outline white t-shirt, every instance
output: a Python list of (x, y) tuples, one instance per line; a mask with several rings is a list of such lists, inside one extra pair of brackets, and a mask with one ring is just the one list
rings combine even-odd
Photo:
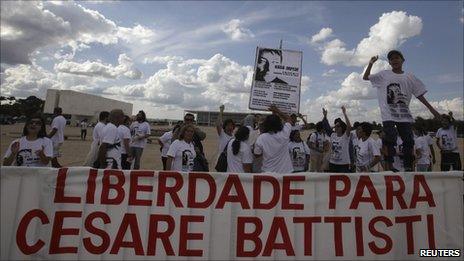
[(176, 140), (172, 142), (166, 155), (174, 158), (172, 162), (171, 170), (180, 171), (193, 171), (194, 161), (195, 156), (196, 158), (196, 154), (193, 143), (194, 142), (188, 143), (183, 140)]
[(57, 130), (55, 134), (51, 137), (52, 143), (55, 144), (63, 143), (64, 141), (64, 131), (66, 124), (66, 119), (61, 115), (57, 115), (53, 120), (51, 124), (52, 129), (56, 129)]
[(11, 154), (11, 147), (15, 142), (19, 142), (19, 150), (15, 160), (14, 160), (12, 165), (16, 166), (37, 167), (46, 167), (47, 165), (40, 162), (40, 157), (35, 152), (42, 150), (43, 146), (45, 156), (52, 158), (53, 156), (53, 147), (52, 142), (49, 138), (43, 137), (45, 138), (39, 138), (33, 141), (28, 141), (24, 136), (20, 138), (13, 141), (8, 148), (5, 154), (4, 158), (8, 158)]
[(294, 127), (293, 125), (291, 129), (292, 131), (295, 130), (301, 131), (303, 129), (303, 125), (301, 125), (297, 123), (295, 123)]
[(163, 157), (167, 157), (167, 153), (170, 147), (172, 138), (173, 136), (173, 132), (171, 131), (167, 131), (169, 132), (165, 132), (159, 139), (163, 145), (163, 147), (161, 151), (161, 156)]
[(147, 141), (147, 138), (140, 139), (136, 140), (135, 139), (136, 136), (142, 136), (147, 134), (151, 134), (151, 131), (150, 126), (148, 122), (144, 122), (140, 123), (138, 121), (134, 121), (131, 125), (130, 127), (132, 138), (133, 136), (130, 146), (133, 147), (144, 148)]
[(417, 159), (417, 164), (424, 164), (428, 165), (430, 164), (431, 154), (430, 147), (429, 147), (427, 135), (423, 136), (420, 136), (415, 139), (415, 150), (419, 150), (420, 152), (420, 158)]
[(361, 167), (362, 167), (369, 165), (373, 160), (375, 155), (376, 156), (380, 156), (380, 150), (378, 147), (377, 143), (370, 137), (364, 141), (362, 139), (358, 139), (356, 142), (355, 146), (356, 154), (356, 166)]
[(251, 148), (246, 142), (240, 142), (240, 147), (239, 151), (235, 156), (233, 153), (232, 147), (233, 141), (236, 139), (232, 139), (227, 147), (227, 172), (238, 173), (244, 173), (243, 164), (250, 164), (252, 163), (254, 158), (252, 153)]
[(340, 138), (335, 132), (330, 136), (331, 148), (331, 153), (329, 162), (333, 164), (342, 165), (350, 164), (349, 146), (350, 136), (346, 135), (346, 133), (344, 133)]
[(441, 146), (443, 150), (446, 150), (454, 152), (458, 152), (457, 144), (457, 130), (454, 125), (450, 125), (449, 129), (439, 128), (436, 134), (436, 137), (440, 139), (439, 141)]
[(288, 151), (282, 148), (288, 148), (289, 136), (291, 131), (291, 127), (290, 123), (285, 123), (281, 132), (275, 133), (263, 133), (257, 138), (254, 149), (254, 153), (260, 155), (262, 154), (263, 159), (262, 172), (288, 173), (293, 173), (293, 168)]
[[(319, 150), (323, 150), (324, 146), (324, 142), (329, 140), (329, 138), (325, 133), (321, 134), (317, 132), (314, 132), (310, 134), (309, 141), (310, 142), (314, 143)], [(319, 155), (322, 153), (318, 151), (311, 148), (310, 149), (310, 154), (313, 155)]]
[(423, 83), (411, 73), (396, 74), (391, 70), (385, 70), (369, 76), (369, 78), (373, 87), (377, 88), (377, 93), (381, 115), (383, 121), (408, 122), (415, 122), (409, 110), (409, 105), (412, 95), (416, 97), (420, 96), (426, 93), (427, 91)]
[(83, 120), (80, 124), (82, 130), (86, 130), (88, 126), (88, 123), (84, 121)]
[(121, 154), (125, 154), (127, 153), (124, 145), (124, 140), (127, 139), (131, 140), (131, 135), (130, 130), (127, 126), (123, 125), (119, 125), (117, 129), (118, 129), (118, 133), (121, 144), (121, 148), (120, 150)]
[(356, 130), (351, 130), (350, 134), (350, 138), (352, 142), (355, 142), (358, 138), (356, 132)]
[(289, 142), (288, 147), (289, 153), (292, 163), (294, 171), (304, 171), (307, 162), (306, 161), (306, 155), (310, 155), (310, 151), (308, 146), (305, 142), (301, 141), (302, 142)]
[(102, 143), (107, 143), (109, 147), (108, 147), (106, 155), (107, 168), (114, 169), (121, 169), (121, 141), (119, 135), (118, 129), (113, 123), (107, 123), (103, 130)]
[(223, 152), (226, 145), (226, 144), (234, 137), (229, 135), (223, 130), (221, 130), (221, 132), (219, 136), (218, 153), (219, 154)]
[(106, 125), (104, 123), (100, 122), (98, 122), (95, 126), (93, 130), (92, 137), (93, 137), (93, 141), (96, 142), (100, 143), (103, 136), (103, 130)]
[(394, 146), (396, 153), (394, 157), (393, 158), (394, 160), (392, 166), (399, 171), (404, 171), (403, 148), (403, 142), (400, 136), (397, 136), (397, 141), (395, 146)]

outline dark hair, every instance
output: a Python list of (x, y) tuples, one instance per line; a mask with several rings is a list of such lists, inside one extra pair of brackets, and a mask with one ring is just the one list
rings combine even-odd
[(360, 124), (360, 123), (356, 121), (355, 123), (354, 121), (353, 128), (353, 129), (357, 129)]
[(266, 116), (266, 117), (262, 124), (263, 132), (262, 130), (263, 133), (274, 132), (276, 133), (281, 131), (283, 129), (283, 125), (279, 116), (273, 114)]
[(364, 133), (368, 136), (370, 136), (372, 134), (372, 130), (373, 128), (371, 123), (367, 122), (362, 122), (360, 125), (361, 128)]
[(235, 139), (232, 143), (232, 151), (234, 155), (237, 155), (239, 153), (240, 149), (240, 143), (247, 140), (249, 136), (249, 128), (245, 126), (243, 126), (239, 128), (235, 134)]
[(142, 120), (142, 122), (145, 122), (146, 120), (146, 115), (144, 111), (142, 110), (141, 110), (137, 113), (140, 114), (141, 114)]
[(42, 138), (47, 136), (45, 122), (42, 116), (38, 114), (33, 114), (35, 115), (32, 115), (28, 118), (27, 119), (24, 126), (22, 135), (25, 136), (29, 135), (28, 134), (27, 126), (29, 125), (33, 118), (34, 119), (40, 119), (41, 123), (40, 129), (37, 135), (38, 138)]
[(264, 48), (265, 49), (260, 49), (258, 56), (259, 58), (263, 56), (264, 53), (269, 53), (277, 55), (280, 57), (280, 62), (282, 62), (282, 54), (281, 50), (272, 49)]
[(123, 125), (124, 123), (124, 125), (128, 123), (129, 123), (130, 117), (128, 115), (124, 115)]
[(191, 113), (187, 113), (184, 115), (184, 119), (188, 116), (192, 116), (194, 118), (196, 117)]
[(315, 128), (317, 132), (319, 132), (323, 130), (323, 125), (321, 121), (320, 121), (316, 123)]
[(185, 135), (185, 133), (187, 129), (188, 128), (192, 128), (195, 132), (195, 128), (194, 125), (190, 124), (186, 124), (180, 128), (179, 133), (179, 140), (183, 140)]
[(346, 133), (347, 126), (345, 122), (344, 123), (341, 119), (337, 119), (339, 120), (335, 122), (338, 123), (342, 129), (343, 134), (345, 131)]
[(222, 128), (225, 129), (228, 124), (233, 124), (235, 128), (235, 124), (233, 120), (231, 119), (226, 119), (223, 123)]
[(110, 113), (107, 111), (101, 111), (99, 115), (99, 121), (102, 121), (108, 118)]
[(58, 107), (55, 107), (54, 110), (54, 114), (61, 114), (62, 112), (62, 108)]
[(299, 130), (292, 130), (290, 133), (289, 137), (291, 142), (296, 142), (295, 137), (296, 134), (299, 133)]
[(403, 61), (405, 61), (403, 54), (400, 51), (396, 50), (391, 50), (387, 55), (388, 60), (392, 60), (391, 59), (393, 55), (397, 55), (400, 56)]
[(416, 129), (420, 136), (426, 135), (427, 134), (424, 128), (422, 128), (424, 127), (418, 124), (414, 124), (413, 127), (414, 128)]

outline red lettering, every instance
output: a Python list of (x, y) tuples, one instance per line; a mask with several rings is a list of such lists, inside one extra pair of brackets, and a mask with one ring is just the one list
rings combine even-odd
[[(295, 256), (295, 254), (285, 222), (285, 219), (282, 217), (275, 217), (272, 223), (267, 241), (263, 252), (263, 256), (270, 256), (274, 249), (281, 249), (285, 250), (287, 256)], [(282, 236), (283, 243), (276, 243), (277, 235), (279, 231)]]
[(324, 220), (325, 223), (334, 223), (334, 234), (335, 252), (336, 256), (343, 256), (343, 250), (342, 223), (350, 223), (351, 221), (351, 217), (347, 217), (341, 216), (339, 217), (325, 217)]
[(66, 235), (79, 235), (79, 228), (63, 228), (64, 219), (69, 217), (70, 218), (81, 218), (83, 212), (79, 211), (56, 211), (55, 215), (50, 243), (49, 255), (50, 254), (77, 253), (77, 247), (60, 247), (61, 236)]
[[(237, 175), (231, 174), (232, 175), (228, 175), (228, 176), (223, 189), (217, 203), (216, 208), (220, 208), (220, 209), (224, 208), (225, 202), (239, 202), (241, 205), (242, 209), (250, 209), (250, 207), (245, 194), (243, 187), (239, 178)], [(230, 195), (230, 193), (232, 189), (232, 187), (234, 187), (237, 194), (238, 195)]]
[[(348, 195), (350, 191), (351, 183), (349, 177), (348, 177), (344, 175), (331, 175), (329, 178), (329, 209), (335, 209), (336, 205), (337, 197), (344, 197)], [(337, 187), (337, 181), (339, 181), (343, 182), (344, 186), (342, 190), (338, 190)]]
[(405, 223), (406, 225), (406, 233), (407, 239), (406, 237), (408, 252), (408, 254), (414, 254), (414, 246), (413, 227), (413, 222), (417, 222), (422, 220), (420, 215), (416, 215), (414, 216), (410, 216), (396, 217), (395, 220), (396, 223)]
[(429, 249), (436, 249), (435, 241), (434, 224), (434, 219), (432, 214), (428, 214), (427, 217), (427, 227), (428, 233)]
[(89, 176), (87, 182), (86, 204), (93, 204), (94, 202), (96, 186), (97, 169), (90, 169), (89, 172)]
[(357, 256), (364, 256), (364, 249), (363, 232), (362, 221), (362, 217), (355, 217), (355, 230), (356, 242)]
[[(170, 242), (169, 238), (174, 231), (175, 226), (175, 222), (173, 217), (168, 215), (160, 215), (152, 214), (150, 216), (149, 235), (148, 240), (147, 255), (155, 255), (156, 251), (156, 245), (157, 239), (160, 239), (168, 256), (174, 256), (175, 254), (172, 246)], [(162, 221), (167, 222), (167, 229), (163, 232), (158, 231), (158, 223)]]
[[(125, 181), (124, 173), (121, 171), (117, 170), (113, 170), (107, 169), (109, 170), (104, 170), (102, 182), (102, 187), (101, 204), (113, 205), (117, 205), (122, 203), (124, 199), (125, 194), (123, 186)], [(111, 189), (115, 190), (117, 194), (115, 198), (111, 199), (109, 197), (110, 191)], [(111, 184), (110, 180), (112, 175), (114, 177), (118, 180), (116, 184)]]
[[(360, 176), (359, 180), (356, 187), (355, 194), (353, 198), (353, 201), (351, 202), (350, 209), (357, 209), (360, 202), (370, 202), (374, 205), (375, 209), (382, 209), (382, 207), (381, 203), (374, 186), (372, 182), (369, 177), (370, 176)], [(367, 197), (363, 197), (364, 190), (366, 187), (370, 195)]]
[(82, 202), (80, 197), (75, 197), (65, 196), (64, 194), (66, 179), (67, 172), (68, 168), (60, 168), (58, 171), (56, 187), (55, 192), (54, 203), (78, 203)]
[(110, 217), (106, 213), (102, 212), (93, 212), (85, 218), (85, 223), (84, 225), (86, 230), (91, 233), (100, 237), (102, 242), (99, 246), (93, 244), (91, 238), (87, 237), (83, 238), (83, 244), (86, 250), (90, 253), (97, 255), (103, 254), (107, 250), (110, 245), (110, 236), (106, 233), (104, 229), (100, 229), (94, 226), (92, 221), (99, 217), (105, 225), (111, 222)]
[(320, 223), (322, 218), (320, 217), (294, 217), (293, 220), (294, 223), (303, 223), (304, 225), (304, 255), (307, 256), (311, 256), (312, 254), (312, 224), (315, 223)]
[[(271, 176), (256, 175), (254, 176), (253, 177), (253, 189), (254, 191), (253, 196), (254, 194), (253, 201), (253, 208), (256, 209), (270, 209), (276, 206), (278, 202), (280, 195), (280, 190), (279, 183), (277, 179)], [(273, 189), (272, 197), (268, 203), (262, 203), (261, 200), (261, 189), (263, 181), (264, 182), (270, 183)]]
[(305, 205), (301, 204), (290, 203), (290, 196), (293, 195), (303, 195), (305, 190), (301, 189), (290, 189), (291, 182), (294, 181), (305, 181), (305, 176), (284, 176), (283, 179), (282, 200), (282, 209), (297, 209), (301, 210), (305, 207), (303, 206)]
[[(187, 206), (190, 208), (207, 208), (211, 205), (214, 200), (216, 193), (216, 185), (214, 179), (211, 175), (202, 173), (190, 173), (189, 176), (188, 195), (188, 199)], [(206, 181), (209, 186), (209, 190), (208, 197), (202, 202), (197, 202), (196, 199), (196, 187), (197, 181), (198, 179), (202, 179)]]
[(381, 238), (385, 241), (385, 247), (381, 248), (376, 245), (375, 241), (372, 241), (368, 243), (370, 250), (374, 253), (378, 255), (385, 254), (391, 251), (393, 244), (392, 240), (388, 235), (378, 231), (375, 227), (376, 222), (381, 222), (385, 224), (387, 227), (390, 227), (394, 224), (387, 217), (383, 216), (378, 216), (374, 218), (369, 222), (369, 230), (372, 235), (376, 237)]
[(202, 240), (203, 238), (203, 234), (201, 233), (189, 233), (188, 231), (189, 223), (194, 222), (204, 222), (204, 216), (196, 216), (191, 215), (187, 216), (181, 216), (180, 227), (179, 251), (179, 256), (202, 256), (203, 254), (203, 250), (197, 249), (189, 249), (187, 248), (188, 244), (188, 240)]
[[(399, 176), (390, 176), (388, 175), (383, 178), (385, 178), (386, 194), (386, 209), (393, 209), (393, 198), (396, 197), (398, 202), (401, 209), (406, 209), (407, 205), (403, 197), (403, 195), (405, 191), (405, 185), (403, 179)], [(393, 181), (397, 182), (399, 186), (399, 190), (394, 190), (393, 187)]]
[(45, 244), (40, 238), (35, 244), (29, 245), (26, 237), (27, 229), (32, 219), (36, 217), (39, 218), (42, 224), (48, 224), (49, 220), (45, 213), (39, 209), (35, 209), (26, 213), (21, 220), (18, 226), (16, 237), (16, 242), (19, 249), (22, 253), (26, 255), (30, 255), (35, 253), (39, 251)]
[[(263, 228), (262, 221), (257, 217), (238, 217), (237, 220), (237, 254), (236, 252), (237, 257), (254, 257), (258, 256), (261, 251), (262, 247), (262, 242), (259, 236), (261, 233)], [(244, 248), (245, 244), (245, 240), (248, 240), (254, 242), (255, 248), (251, 250), (247, 251), (246, 252)], [(255, 227), (254, 231), (247, 233), (245, 231), (245, 225), (248, 223), (252, 223)]]
[[(118, 254), (121, 247), (132, 248), (134, 249), (136, 255), (144, 255), (144, 252), (141, 238), (136, 215), (131, 213), (126, 213), (123, 218), (121, 224), (110, 252), (110, 254)], [(131, 235), (132, 241), (123, 241), (126, 233), (129, 228)]]
[(142, 191), (148, 192), (152, 192), (153, 190), (153, 186), (145, 185), (139, 185), (138, 182), (139, 177), (153, 177), (155, 172), (151, 171), (142, 171), (138, 170), (136, 171), (131, 171), (130, 176), (130, 180), (129, 201), (129, 205), (140, 206), (151, 206), (152, 204), (151, 200), (143, 199), (138, 199), (137, 196), (137, 192)]
[[(181, 175), (177, 172), (168, 172), (160, 171), (159, 173), (158, 190), (157, 205), (162, 207), (165, 206), (165, 200), (166, 194), (169, 194), (173, 202), (176, 207), (183, 207), (183, 205), (177, 193), (182, 187), (183, 185), (183, 180)], [(167, 178), (172, 178), (176, 181), (175, 182), (174, 186), (170, 187), (167, 186)]]
[[(430, 207), (434, 207), (436, 206), (434, 200), (433, 195), (423, 175), (416, 175), (414, 176), (413, 191), (413, 195), (412, 193), (410, 208), (416, 208), (417, 202), (422, 201), (427, 202), (429, 206)], [(420, 185), (424, 189), (425, 193), (425, 196), (419, 196), (420, 192)]]

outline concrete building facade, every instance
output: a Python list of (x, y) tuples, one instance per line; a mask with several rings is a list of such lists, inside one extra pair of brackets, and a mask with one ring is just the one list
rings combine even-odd
[(122, 109), (125, 114), (132, 115), (133, 111), (133, 104), (90, 94), (69, 90), (48, 89), (44, 106), (44, 113), (53, 113), (54, 107), (61, 107), (63, 111), (63, 114), (71, 115), (71, 125), (76, 121), (81, 121), (86, 118), (90, 122), (94, 122), (98, 121), (98, 116), (101, 111), (110, 111), (114, 109)]

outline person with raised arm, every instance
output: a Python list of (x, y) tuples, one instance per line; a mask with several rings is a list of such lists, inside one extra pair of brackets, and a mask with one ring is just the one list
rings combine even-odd
[(339, 119), (335, 125), (335, 131), (330, 137), (331, 151), (329, 163), (329, 171), (336, 173), (346, 173), (350, 172), (350, 161), (349, 146), (351, 130), (351, 124), (348, 117), (346, 112), (346, 108), (343, 106), (341, 107), (345, 120), (345, 122)]
[(413, 95), (426, 106), (429, 110), (436, 118), (440, 118), (439, 114), (427, 100), (424, 95), (427, 91), (424, 84), (415, 76), (411, 73), (403, 71), (404, 56), (400, 51), (392, 50), (387, 55), (388, 61), (392, 69), (381, 71), (375, 74), (371, 74), (371, 70), (374, 64), (378, 59), (378, 55), (371, 58), (363, 76), (363, 80), (369, 80), (373, 87), (377, 89), (377, 94), (385, 135), (382, 145), (387, 147), (387, 154), (385, 158), (387, 171), (392, 169), (393, 158), (395, 155), (395, 145), (398, 133), (403, 141), (404, 165), (406, 171), (413, 171), (413, 154), (414, 142), (412, 128), (412, 124), (414, 120), (409, 109), (409, 105), (412, 95)]
[(225, 107), (226, 106), (222, 105), (218, 108), (220, 109), (217, 121), (216, 122), (216, 130), (219, 138), (218, 147), (218, 151), (217, 155), (221, 154), (224, 150), (229, 141), (234, 137), (233, 132), (235, 128), (235, 124), (233, 120), (231, 119), (227, 119), (223, 122), (223, 115)]

